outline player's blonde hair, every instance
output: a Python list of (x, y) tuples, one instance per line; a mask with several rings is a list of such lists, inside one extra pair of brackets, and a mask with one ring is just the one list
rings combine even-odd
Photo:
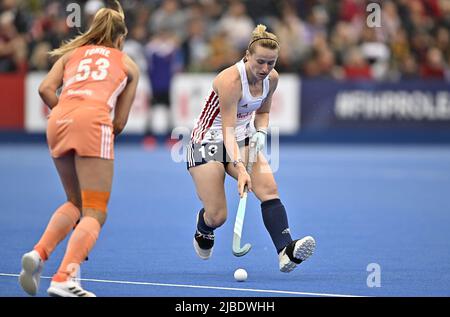
[(114, 47), (114, 43), (119, 36), (128, 34), (127, 28), (125, 22), (125, 18), (123, 10), (120, 4), (117, 0), (114, 0), (114, 4), (115, 8), (101, 8), (95, 15), (90, 28), (86, 32), (81, 34), (65, 43), (60, 47), (50, 52), (49, 54), (54, 57), (59, 57), (72, 50), (85, 45), (101, 45), (109, 47)]
[(254, 53), (256, 44), (257, 45), (259, 45), (265, 48), (272, 49), (280, 49), (278, 40), (277, 36), (270, 32), (266, 31), (267, 27), (262, 24), (260, 24), (256, 26), (256, 27), (253, 31), (251, 37), (251, 39), (248, 46), (248, 50), (250, 53)]

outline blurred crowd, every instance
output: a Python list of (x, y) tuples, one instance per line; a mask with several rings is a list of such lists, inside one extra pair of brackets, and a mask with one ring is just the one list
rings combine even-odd
[[(236, 62), (245, 52), (253, 28), (260, 23), (267, 25), (269, 30), (277, 35), (282, 46), (276, 68), (280, 72), (296, 73), (306, 78), (349, 80), (356, 79), (374, 80), (427, 79), (450, 80), (450, 0), (262, 0), (122, 0), (121, 3), (125, 11), (129, 31), (125, 51), (136, 60), (143, 72), (148, 74), (154, 93), (165, 89), (175, 72), (216, 72)], [(62, 41), (73, 37), (80, 31), (86, 30), (95, 12), (109, 2), (100, 0), (76, 1), (81, 6), (81, 28), (69, 27), (67, 5), (75, 1), (36, 0), (0, 0), (0, 72), (23, 72), (37, 70), (46, 71), (53, 65), (46, 52), (60, 45)], [(367, 22), (368, 15), (367, 6), (371, 3), (379, 3), (381, 20), (379, 27), (368, 27)]]

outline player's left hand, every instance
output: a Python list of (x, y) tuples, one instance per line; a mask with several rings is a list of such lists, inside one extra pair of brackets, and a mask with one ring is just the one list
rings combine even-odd
[(254, 142), (256, 151), (256, 153), (263, 150), (265, 146), (267, 134), (267, 131), (264, 129), (258, 129), (257, 131), (252, 137), (250, 142)]

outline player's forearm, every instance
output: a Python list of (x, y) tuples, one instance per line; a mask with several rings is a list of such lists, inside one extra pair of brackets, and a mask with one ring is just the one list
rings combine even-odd
[[(223, 133), (224, 145), (227, 153), (231, 162), (229, 163), (236, 163), (235, 166), (238, 170), (239, 174), (246, 173), (246, 169), (241, 157), (239, 146), (236, 140), (235, 132), (235, 128), (223, 128)], [(242, 162), (243, 163), (238, 163), (238, 162)]]
[(234, 161), (241, 159), (239, 148), (238, 144), (237, 143), (235, 133), (235, 129), (232, 127), (228, 127), (222, 129), (225, 148), (231, 160)]

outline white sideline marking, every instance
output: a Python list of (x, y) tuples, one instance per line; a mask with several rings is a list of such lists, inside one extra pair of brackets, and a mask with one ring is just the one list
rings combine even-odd
[[(82, 278), (81, 281), (103, 283), (138, 285), (158, 286), (169, 287), (191, 288), (206, 289), (222, 290), (235, 291), (240, 291), (262, 293), (286, 294), (291, 295), (321, 296), (326, 297), (364, 297), (362, 296), (354, 295), (336, 294), (322, 293), (302, 292), (282, 290), (259, 289), (239, 288), (227, 287), (209, 286), (199, 285), (177, 284), (158, 283), (152, 282), (140, 282), (126, 281), (108, 280), (96, 279)], [(0, 276), (9, 277), (18, 277), (19, 274), (0, 273)], [(51, 279), (51, 277), (41, 276), (41, 278), (47, 279)]]

